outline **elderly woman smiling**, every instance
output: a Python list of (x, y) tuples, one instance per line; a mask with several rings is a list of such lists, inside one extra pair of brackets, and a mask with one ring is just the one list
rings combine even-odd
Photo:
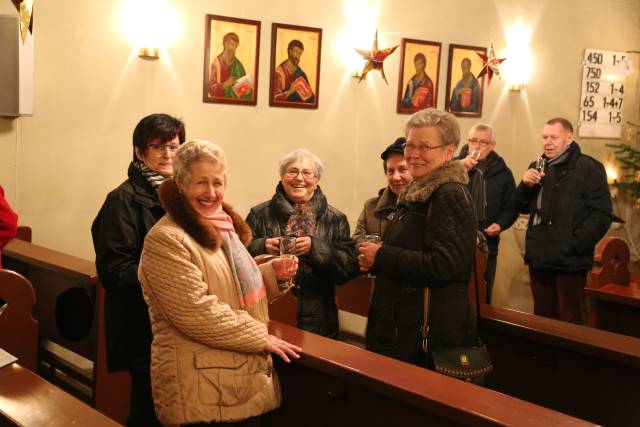
[(376, 284), (369, 311), (366, 339), (367, 349), (414, 364), (432, 367), (432, 363), (420, 350), (425, 286), (431, 289), (428, 341), (430, 348), (472, 347), (479, 344), (474, 319), (467, 292), (475, 250), (477, 224), (466, 185), (468, 181), (466, 170), (460, 162), (451, 160), (460, 139), (460, 132), (457, 120), (451, 114), (433, 109), (425, 109), (411, 116), (406, 125), (406, 142), (404, 155), (414, 180), (399, 197), (396, 216), (387, 229), (383, 244), (364, 243), (360, 248), (359, 259), (362, 271), (371, 268), (376, 275)]
[(149, 309), (153, 335), (151, 369), (154, 403), (159, 420), (165, 425), (241, 421), (246, 425), (259, 422), (254, 418), (279, 406), (280, 392), (270, 353), (274, 353), (289, 362), (288, 356), (298, 357), (300, 349), (267, 333), (268, 311), (267, 298), (278, 294), (277, 280), (288, 280), (297, 269), (297, 260), (278, 258), (258, 267), (243, 245), (251, 241), (251, 232), (239, 215), (223, 201), (225, 194), (225, 155), (219, 147), (205, 140), (185, 143), (177, 152), (174, 160), (175, 178), (162, 184), (159, 191), (160, 200), (167, 213), (150, 231), (146, 238), (139, 268), (139, 277)]
[(300, 264), (295, 280), (296, 286), (293, 291), (297, 298), (297, 323), (299, 328), (328, 337), (338, 338), (338, 311), (335, 302), (334, 286), (346, 282), (359, 272), (353, 243), (350, 239), (349, 226), (346, 216), (328, 203), (318, 184), (324, 169), (322, 163), (318, 157), (304, 149), (298, 149), (288, 154), (281, 160), (279, 170), (281, 179), (272, 198), (252, 208), (246, 220), (253, 232), (254, 239), (249, 246), (249, 251), (255, 256), (261, 254), (279, 254), (280, 236), (296, 235), (296, 251)]

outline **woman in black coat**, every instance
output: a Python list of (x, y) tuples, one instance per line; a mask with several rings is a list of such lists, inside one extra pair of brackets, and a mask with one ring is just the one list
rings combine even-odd
[(248, 248), (253, 257), (262, 254), (279, 254), (280, 236), (296, 235), (296, 254), (300, 260), (293, 291), (297, 299), (297, 324), (299, 328), (328, 337), (337, 338), (339, 330), (337, 307), (335, 303), (334, 286), (342, 284), (358, 274), (354, 245), (350, 238), (349, 225), (346, 216), (328, 203), (318, 184), (323, 172), (323, 166), (319, 158), (305, 149), (292, 151), (280, 161), (280, 181), (272, 198), (252, 208), (246, 220), (253, 233), (253, 239)]
[(156, 189), (167, 178), (173, 175), (173, 155), (185, 140), (185, 130), (183, 122), (166, 114), (153, 114), (142, 119), (135, 128), (133, 135), (134, 158), (128, 169), (128, 179), (109, 193), (91, 228), (96, 257), (97, 271), (105, 291), (105, 329), (108, 372), (129, 371), (131, 379), (131, 391), (130, 410), (125, 426), (161, 426), (155, 415), (150, 384), (150, 349), (152, 337), (147, 306), (144, 302), (138, 277), (138, 265), (146, 234), (165, 213), (159, 202)]
[(476, 220), (466, 185), (468, 181), (466, 170), (459, 161), (451, 161), (460, 139), (460, 132), (457, 120), (451, 114), (433, 109), (426, 109), (412, 115), (406, 125), (407, 142), (404, 151), (413, 180), (399, 198), (396, 215), (387, 230), (382, 244), (366, 243), (360, 246), (359, 262), (362, 271), (371, 269), (376, 276), (376, 284), (369, 311), (366, 339), (367, 349), (414, 364), (431, 367), (431, 363), (420, 350), (424, 305), (424, 287), (431, 289), (428, 342), (431, 348), (471, 347), (478, 344), (474, 315), (467, 294), (467, 289), (471, 274), (476, 245)]

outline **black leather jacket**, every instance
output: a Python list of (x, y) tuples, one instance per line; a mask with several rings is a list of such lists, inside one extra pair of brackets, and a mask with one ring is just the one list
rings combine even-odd
[(108, 371), (130, 370), (149, 367), (152, 336), (147, 305), (144, 301), (138, 279), (138, 265), (146, 234), (165, 213), (159, 202), (156, 192), (132, 163), (128, 170), (129, 179), (109, 193), (91, 228), (96, 257), (97, 271), (105, 291), (105, 329)]
[[(294, 290), (297, 300), (297, 319), (298, 327), (321, 335), (336, 338), (338, 334), (338, 318), (333, 285), (341, 285), (359, 273), (354, 244), (350, 238), (349, 226), (346, 216), (328, 203), (320, 188), (318, 186), (311, 200), (316, 216), (316, 232), (311, 238), (312, 244), (310, 253), (299, 257), (299, 266), (295, 281), (297, 286)], [(254, 256), (266, 253), (265, 239), (284, 235), (286, 225), (293, 211), (293, 206), (286, 197), (280, 182), (272, 199), (253, 207), (245, 220), (253, 231), (253, 239), (248, 248), (250, 253)]]

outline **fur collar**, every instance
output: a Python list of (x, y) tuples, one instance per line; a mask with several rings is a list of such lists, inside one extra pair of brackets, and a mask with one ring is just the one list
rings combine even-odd
[[(220, 248), (222, 241), (218, 232), (210, 222), (196, 212), (179, 191), (177, 185), (173, 179), (168, 179), (158, 188), (158, 193), (161, 204), (165, 210), (177, 224), (183, 228), (188, 234), (204, 247), (215, 250)], [(234, 211), (231, 206), (223, 202), (222, 205), (223, 210), (231, 217), (235, 230), (239, 237), (241, 242), (246, 246), (251, 242), (252, 238), (251, 230), (238, 213)]]
[(461, 162), (456, 160), (452, 160), (445, 163), (428, 174), (411, 182), (405, 191), (399, 198), (399, 202), (424, 202), (429, 199), (432, 194), (443, 184), (451, 182), (456, 182), (466, 185), (469, 181), (467, 172)]

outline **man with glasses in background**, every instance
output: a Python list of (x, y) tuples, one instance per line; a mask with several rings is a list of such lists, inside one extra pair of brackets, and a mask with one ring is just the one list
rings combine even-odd
[(469, 131), (467, 143), (461, 150), (458, 157), (469, 173), (470, 189), (475, 202), (479, 224), (479, 228), (487, 238), (488, 254), (485, 276), (487, 287), (487, 303), (491, 304), (493, 284), (495, 279), (500, 233), (508, 228), (514, 223), (518, 216), (515, 206), (515, 181), (512, 173), (501, 156), (494, 151), (496, 144), (494, 128), (487, 124), (476, 124)]

